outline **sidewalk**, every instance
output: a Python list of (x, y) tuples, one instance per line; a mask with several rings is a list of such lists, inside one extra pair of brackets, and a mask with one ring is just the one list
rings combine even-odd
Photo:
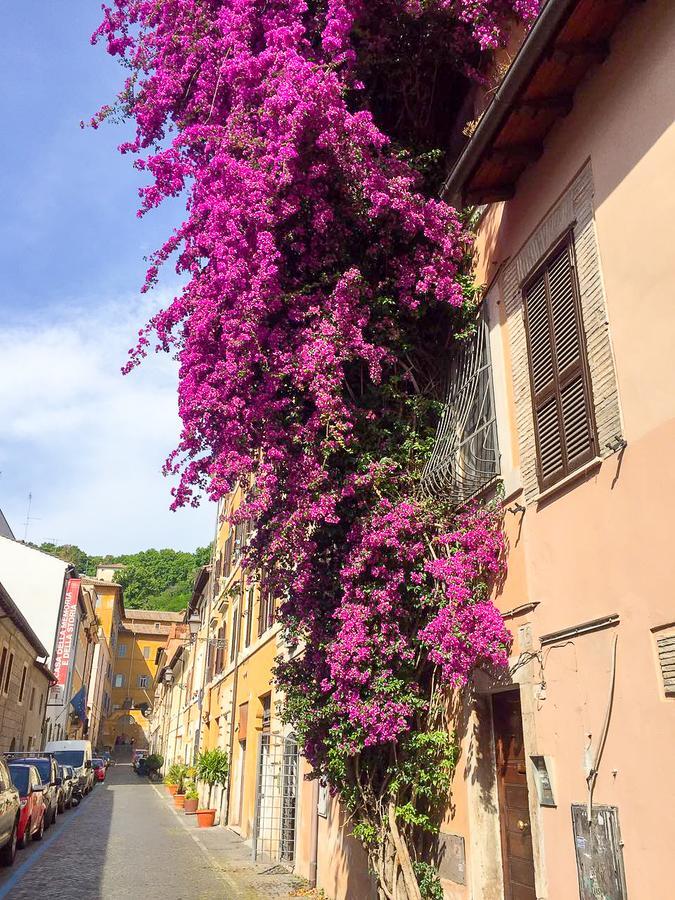
[(319, 898), (320, 894), (309, 889), (305, 880), (288, 872), (284, 866), (279, 864), (254, 862), (251, 855), (251, 848), (229, 828), (217, 826), (201, 830), (197, 824), (196, 816), (188, 816), (173, 806), (172, 798), (162, 786), (152, 785), (184, 829), (188, 832), (209, 862), (219, 873), (230, 889), (225, 900), (266, 900), (271, 897), (277, 900), (291, 900), (295, 898)]

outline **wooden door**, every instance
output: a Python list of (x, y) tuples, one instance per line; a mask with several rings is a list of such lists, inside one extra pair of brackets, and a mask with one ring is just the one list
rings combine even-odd
[(492, 700), (496, 763), (504, 881), (505, 900), (536, 900), (532, 844), (520, 698), (518, 690), (493, 695)]

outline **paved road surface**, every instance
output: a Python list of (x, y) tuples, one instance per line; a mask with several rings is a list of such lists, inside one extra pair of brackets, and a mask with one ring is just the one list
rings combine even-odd
[(19, 851), (13, 868), (0, 870), (0, 900), (114, 900), (156, 898), (160, 900), (226, 900), (234, 896), (220, 872), (209, 860), (152, 785), (136, 776), (130, 764), (119, 764), (109, 769), (105, 783), (99, 785), (79, 806), (59, 817), (56, 824), (47, 831), (42, 842), (32, 842), (26, 850)]

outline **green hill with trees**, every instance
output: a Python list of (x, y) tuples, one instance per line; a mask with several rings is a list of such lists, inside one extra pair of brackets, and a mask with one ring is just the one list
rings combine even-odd
[(121, 563), (126, 567), (117, 573), (116, 580), (124, 588), (124, 603), (127, 608), (156, 609), (177, 611), (186, 607), (192, 592), (194, 578), (198, 568), (210, 561), (210, 547), (197, 548), (193, 553), (168, 549), (157, 550), (149, 549), (132, 554), (118, 555), (92, 556), (74, 545), (58, 545), (43, 542), (37, 549), (73, 564), (80, 573), (95, 577), (97, 565), (108, 563)]

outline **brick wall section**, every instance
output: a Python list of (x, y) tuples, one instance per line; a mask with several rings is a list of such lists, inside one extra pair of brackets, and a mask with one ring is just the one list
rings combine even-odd
[(583, 168), (566, 191), (503, 272), (500, 286), (507, 314), (509, 339), (511, 343), (516, 421), (520, 449), (522, 477), (526, 502), (534, 501), (539, 492), (536, 468), (536, 449), (521, 284), (566, 231), (573, 230), (575, 252), (598, 438), (599, 456), (605, 457), (614, 452), (605, 445), (622, 434), (621, 413), (593, 212), (593, 182), (590, 161)]

